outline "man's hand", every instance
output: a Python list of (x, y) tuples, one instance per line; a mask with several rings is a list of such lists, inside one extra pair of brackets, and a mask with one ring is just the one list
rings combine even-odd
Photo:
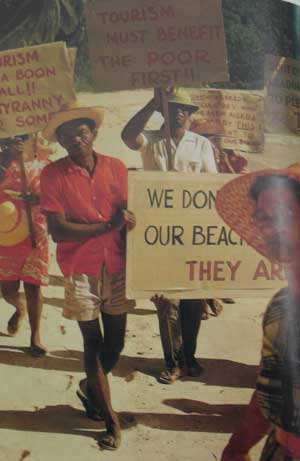
[(112, 218), (110, 222), (111, 224), (111, 228), (115, 230), (121, 230), (125, 225), (129, 231), (133, 229), (135, 227), (136, 223), (136, 219), (134, 215), (131, 211), (124, 209), (119, 209), (116, 213)]
[(169, 98), (173, 95), (174, 89), (174, 87), (168, 87), (163, 89), (160, 87), (156, 88), (154, 88), (154, 98), (155, 108), (157, 111), (162, 112), (163, 90), (167, 98)]
[(39, 195), (34, 192), (29, 192), (26, 194), (22, 194), (22, 197), (24, 201), (28, 202), (33, 205), (39, 205), (40, 201), (40, 199)]
[(24, 142), (22, 138), (17, 136), (15, 137), (10, 139), (9, 148), (11, 154), (14, 158), (18, 158), (21, 156), (22, 156), (24, 149)]

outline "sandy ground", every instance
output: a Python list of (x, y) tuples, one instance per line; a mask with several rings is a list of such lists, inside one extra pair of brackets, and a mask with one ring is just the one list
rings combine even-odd
[[(97, 442), (98, 434), (105, 427), (87, 420), (75, 393), (79, 380), (84, 376), (81, 337), (76, 323), (62, 318), (63, 288), (58, 269), (52, 259), (50, 285), (44, 289), (44, 307), (42, 329), (43, 339), (50, 352), (46, 358), (32, 359), (27, 352), (30, 329), (27, 320), (18, 337), (12, 338), (6, 335), (6, 324), (13, 310), (1, 299), (0, 350), (0, 375), (2, 383), (0, 397), (0, 461), (40, 461), (68, 460), (94, 461), (100, 459), (107, 461), (118, 459), (125, 461), (212, 461), (220, 459), (220, 454), (230, 434), (239, 423), (241, 416), (254, 388), (256, 366), (259, 360), (261, 340), (261, 320), (268, 299), (237, 299), (235, 305), (225, 305), (222, 315), (202, 322), (197, 355), (206, 370), (198, 379), (185, 378), (170, 386), (159, 384), (156, 379), (163, 366), (157, 318), (153, 305), (148, 300), (139, 300), (135, 313), (129, 316), (126, 343), (121, 360), (110, 378), (114, 407), (120, 413), (123, 429), (123, 440), (120, 450), (114, 453), (100, 451)], [(102, 104), (108, 108), (106, 120), (100, 132), (96, 147), (106, 153), (122, 158), (128, 166), (140, 168), (141, 164), (138, 154), (126, 148), (121, 142), (119, 134), (127, 119), (151, 97), (151, 91), (137, 91), (132, 102), (132, 93), (128, 92), (99, 95), (81, 94), (80, 98), (88, 105)], [(281, 167), (299, 159), (299, 139), (281, 136), (267, 136), (266, 153), (248, 155), (251, 168), (256, 169), (272, 166)], [(253, 460), (258, 460), (261, 444), (253, 450)]]

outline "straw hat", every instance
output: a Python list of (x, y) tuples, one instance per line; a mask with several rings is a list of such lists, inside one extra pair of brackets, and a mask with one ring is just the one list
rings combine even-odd
[(189, 106), (193, 112), (196, 112), (199, 108), (198, 106), (192, 103), (192, 101), (191, 97), (186, 89), (182, 87), (175, 87), (172, 92), (169, 98), (168, 99), (168, 103), (178, 104), (182, 105)]
[(67, 122), (78, 119), (83, 118), (87, 118), (95, 121), (96, 129), (100, 127), (103, 121), (104, 117), (104, 107), (78, 107), (78, 103), (73, 103), (68, 105), (63, 106), (60, 111), (52, 115), (50, 121), (44, 129), (42, 133), (44, 138), (51, 142), (57, 141), (56, 134), (56, 129), (61, 125)]
[(27, 238), (29, 235), (29, 230), (25, 210), (22, 210), (21, 203), (16, 200), (12, 200), (8, 194), (2, 193), (0, 199), (0, 246), (9, 247), (17, 245)]
[(268, 249), (261, 235), (261, 232), (255, 223), (252, 217), (255, 210), (255, 202), (250, 195), (250, 189), (258, 177), (263, 176), (276, 174), (277, 175), (287, 176), (300, 182), (300, 165), (296, 164), (286, 169), (269, 169), (243, 175), (236, 178), (227, 183), (218, 191), (215, 204), (217, 211), (224, 221), (232, 229), (246, 242), (262, 255), (269, 258)]

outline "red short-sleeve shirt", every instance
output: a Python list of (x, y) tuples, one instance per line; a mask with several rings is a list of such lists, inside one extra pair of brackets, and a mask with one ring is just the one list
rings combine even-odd
[[(43, 170), (41, 178), (41, 211), (48, 212), (64, 213), (67, 219), (74, 222), (87, 223), (104, 222), (109, 221), (120, 206), (124, 206), (127, 200), (127, 170), (125, 166), (120, 160), (101, 154), (94, 153), (96, 162), (92, 177), (85, 169), (75, 164), (68, 156), (56, 161), (49, 165)], [(97, 237), (93, 237), (85, 241), (61, 242), (57, 244), (57, 260), (63, 274), (67, 276), (78, 273), (98, 276), (104, 263), (109, 273), (116, 273), (122, 271), (125, 267), (125, 246), (119, 231), (112, 231)]]

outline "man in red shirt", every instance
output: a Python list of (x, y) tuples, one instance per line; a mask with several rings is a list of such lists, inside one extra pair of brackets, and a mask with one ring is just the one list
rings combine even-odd
[[(41, 179), (41, 207), (47, 218), (48, 228), (53, 239), (57, 244), (57, 260), (65, 279), (65, 306), (63, 314), (66, 318), (77, 320), (83, 337), (85, 365), (87, 377), (87, 392), (92, 406), (100, 411), (106, 423), (107, 434), (98, 441), (103, 448), (114, 450), (120, 446), (120, 426), (117, 414), (112, 409), (107, 373), (114, 367), (124, 346), (127, 312), (134, 308), (134, 301), (125, 299), (125, 237), (126, 227), (130, 229), (135, 225), (134, 215), (126, 209), (127, 191), (127, 170), (123, 163), (117, 159), (96, 153), (93, 149), (93, 143), (97, 135), (97, 128), (101, 125), (103, 118), (103, 108), (75, 108), (55, 114), (44, 131), (44, 137), (50, 141), (56, 139), (69, 155), (56, 161), (44, 169)], [(98, 320), (101, 311), (104, 333), (103, 337)]]

